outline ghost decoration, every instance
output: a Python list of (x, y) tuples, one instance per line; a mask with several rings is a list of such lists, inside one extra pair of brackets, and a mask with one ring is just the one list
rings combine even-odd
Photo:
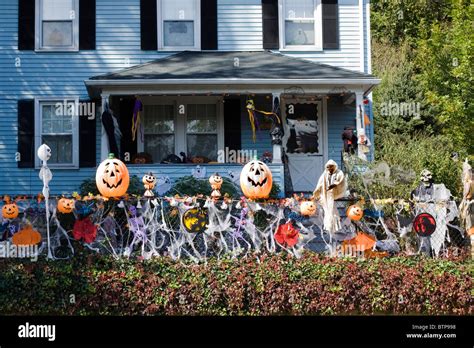
[(324, 212), (324, 229), (331, 234), (336, 233), (341, 227), (340, 218), (335, 205), (335, 200), (342, 198), (345, 194), (347, 187), (346, 179), (344, 173), (339, 169), (336, 162), (332, 160), (330, 160), (326, 163), (324, 172), (320, 177), (313, 193), (313, 198), (319, 200)]
[(172, 186), (170, 177), (168, 176), (164, 176), (166, 177), (161, 177), (157, 178), (156, 187), (156, 192), (161, 196), (163, 195), (170, 190)]
[(192, 169), (192, 176), (197, 179), (202, 179), (202, 178), (206, 177), (206, 168), (204, 167), (200, 167), (199, 165)]
[(42, 165), (39, 173), (39, 177), (43, 182), (43, 186), (42, 193), (45, 199), (46, 221), (47, 228), (48, 250), (48, 258), (53, 258), (52, 256), (50, 244), (50, 234), (49, 221), (50, 217), (49, 210), (49, 183), (52, 179), (52, 174), (51, 170), (47, 167), (47, 162), (51, 157), (51, 150), (49, 146), (43, 143), (37, 150), (37, 154), (39, 158), (42, 162)]
[(152, 172), (148, 172), (150, 173), (144, 175), (142, 179), (143, 185), (144, 183), (145, 191), (144, 196), (147, 197), (154, 197), (153, 188), (154, 190), (157, 181), (155, 176), (154, 176)]

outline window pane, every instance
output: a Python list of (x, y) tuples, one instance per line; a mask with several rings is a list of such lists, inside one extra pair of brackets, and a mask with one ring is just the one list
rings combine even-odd
[(195, 0), (162, 0), (162, 12), (163, 20), (189, 20), (195, 19), (195, 15), (196, 11), (195, 6)]
[(216, 133), (217, 131), (217, 123), (216, 104), (187, 104), (187, 133), (207, 133), (211, 132)]
[(315, 45), (314, 21), (290, 21), (286, 20), (285, 23), (285, 37), (287, 45)]
[(158, 163), (162, 161), (166, 157), (171, 154), (175, 153), (174, 146), (175, 141), (174, 139), (174, 135), (145, 135), (144, 139), (145, 143), (145, 152), (152, 156), (153, 162)]
[(61, 135), (57, 136), (49, 135), (42, 135), (42, 142), (46, 144), (51, 148), (51, 152), (52, 156), (48, 163), (55, 164), (69, 164), (73, 162), (72, 155), (72, 148), (73, 150), (72, 141), (72, 135)]
[(314, 0), (285, 0), (285, 13), (286, 19), (298, 18), (301, 19), (301, 18), (314, 19)]
[(194, 21), (164, 21), (163, 25), (164, 29), (164, 46), (194, 46)]
[(42, 20), (67, 20), (71, 19), (71, 12), (73, 9), (73, 0), (42, 0)]
[(172, 105), (148, 105), (144, 107), (144, 113), (145, 117), (144, 124), (145, 134), (170, 133), (174, 133), (174, 109)]
[(191, 135), (187, 134), (187, 153), (188, 157), (194, 157), (198, 156), (200, 157), (204, 157), (211, 161), (217, 161), (217, 135)]
[(72, 21), (49, 21), (42, 23), (43, 27), (43, 39), (42, 46), (67, 47), (72, 46), (73, 42), (73, 38)]

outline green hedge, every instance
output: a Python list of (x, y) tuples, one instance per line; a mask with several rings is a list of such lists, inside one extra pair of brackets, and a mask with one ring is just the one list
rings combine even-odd
[(263, 255), (235, 260), (210, 261), (199, 265), (174, 262), (167, 258), (157, 258), (149, 261), (114, 259), (101, 256), (79, 255), (68, 261), (52, 261), (40, 260), (36, 262), (9, 260), (0, 260), (0, 314), (34, 315), (47, 314), (70, 315), (232, 315), (377, 314), (473, 314), (472, 279), (469, 273), (472, 269), (472, 262), (459, 259), (441, 260), (402, 257), (370, 260), (334, 259), (308, 253), (301, 260), (284, 255)]

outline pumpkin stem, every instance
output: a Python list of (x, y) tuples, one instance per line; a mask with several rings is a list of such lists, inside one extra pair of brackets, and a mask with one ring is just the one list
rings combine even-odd
[(114, 159), (115, 157), (114, 153), (109, 153), (108, 158), (109, 159)]

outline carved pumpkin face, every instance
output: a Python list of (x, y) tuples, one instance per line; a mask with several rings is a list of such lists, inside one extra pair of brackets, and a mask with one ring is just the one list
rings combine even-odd
[(306, 216), (310, 216), (315, 214), (316, 210), (316, 206), (314, 202), (312, 201), (302, 201), (300, 204), (300, 209), (301, 215)]
[(214, 174), (209, 177), (209, 183), (210, 183), (213, 190), (218, 190), (221, 188), (223, 181), (222, 177), (217, 173)]
[(359, 206), (355, 205), (351, 205), (347, 210), (346, 214), (348, 218), (354, 221), (360, 221), (363, 216), (363, 211)]
[(75, 203), (74, 199), (60, 198), (62, 199), (59, 199), (57, 206), (58, 211), (61, 213), (68, 214), (72, 212), (74, 208)]
[(182, 222), (186, 231), (192, 233), (196, 233), (204, 231), (208, 222), (207, 221), (207, 215), (205, 211), (201, 209), (197, 208), (193, 208), (188, 210), (184, 213), (182, 218)]
[(23, 229), (13, 235), (12, 239), (12, 243), (16, 245), (35, 245), (41, 242), (41, 235), (38, 231), (34, 230), (33, 229), (31, 225), (29, 225)]
[(145, 188), (150, 190), (154, 188), (156, 184), (156, 178), (153, 174), (152, 172), (149, 173), (144, 175), (142, 179), (143, 185), (144, 183)]
[(99, 166), (96, 173), (96, 184), (98, 189), (102, 196), (107, 197), (119, 197), (125, 195), (129, 185), (129, 173), (125, 164), (118, 159), (114, 158), (114, 154), (109, 154), (109, 158), (103, 161)]
[(269, 168), (266, 164), (261, 161), (257, 160), (252, 160), (243, 167), (240, 177), (240, 185), (243, 193), (247, 198), (252, 199), (267, 198), (269, 195), (272, 188), (272, 174)]
[(10, 204), (5, 204), (2, 209), (2, 214), (3, 218), (8, 219), (14, 219), (18, 217), (19, 211), (18, 206), (14, 203), (8, 203)]

